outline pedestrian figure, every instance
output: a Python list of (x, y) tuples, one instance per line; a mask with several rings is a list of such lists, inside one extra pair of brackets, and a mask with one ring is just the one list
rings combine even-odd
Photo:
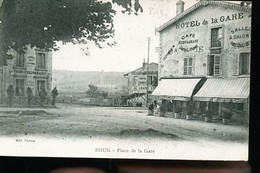
[(51, 93), (52, 97), (52, 106), (55, 106), (56, 100), (57, 95), (58, 97), (58, 91), (56, 87), (55, 86)]
[(29, 86), (27, 89), (27, 105), (30, 106), (31, 106), (32, 101), (33, 97), (33, 93), (31, 88)]
[(152, 102), (148, 107), (148, 116), (151, 115), (152, 116), (154, 112), (154, 104)]
[(40, 106), (44, 106), (43, 105), (45, 101), (47, 96), (47, 92), (46, 92), (45, 88), (41, 88), (41, 89), (39, 93), (40, 101)]
[(9, 85), (8, 90), (7, 88), (7, 93), (9, 100), (9, 105), (11, 108), (13, 104), (14, 90), (13, 85)]

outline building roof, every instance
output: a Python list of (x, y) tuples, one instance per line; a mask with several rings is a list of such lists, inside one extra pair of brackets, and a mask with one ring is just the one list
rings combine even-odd
[(224, 102), (234, 102), (241, 103), (246, 102), (249, 96), (250, 88), (250, 78), (229, 78), (225, 79), (221, 78), (209, 78), (198, 92), (194, 95), (193, 100), (199, 101), (203, 101)]
[(239, 4), (229, 2), (206, 0), (208, 1), (201, 1), (195, 4), (180, 14), (173, 18), (156, 29), (157, 32), (161, 32), (162, 31), (166, 28), (182, 18), (195, 10), (201, 7), (204, 7), (208, 5), (213, 5), (222, 7), (226, 8), (235, 9), (247, 12), (251, 12), (251, 7), (247, 6), (242, 6)]
[[(129, 74), (133, 73), (146, 72), (147, 70), (148, 65), (146, 62), (143, 66), (135, 70), (129, 72), (124, 75), (127, 76)], [(150, 63), (149, 66), (149, 71), (152, 72), (150, 71), (157, 72), (158, 70), (158, 64), (153, 62), (154, 63)]]

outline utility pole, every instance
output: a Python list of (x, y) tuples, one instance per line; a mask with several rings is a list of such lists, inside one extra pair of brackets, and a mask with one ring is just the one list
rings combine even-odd
[(147, 64), (147, 82), (146, 97), (146, 107), (148, 107), (148, 102), (149, 98), (148, 94), (149, 88), (148, 90), (149, 84), (148, 85), (149, 77), (149, 59), (150, 45), (150, 37), (148, 37), (148, 49)]

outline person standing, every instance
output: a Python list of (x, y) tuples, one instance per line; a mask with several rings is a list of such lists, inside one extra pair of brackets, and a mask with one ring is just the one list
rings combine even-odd
[(51, 93), (52, 97), (52, 106), (55, 106), (56, 100), (57, 95), (58, 97), (58, 91), (56, 87), (55, 86)]
[(30, 106), (31, 106), (32, 101), (33, 97), (33, 93), (30, 87), (28, 87), (27, 90), (27, 105)]
[(8, 90), (7, 88), (7, 93), (9, 101), (9, 105), (11, 108), (13, 104), (14, 90), (13, 85), (9, 85)]

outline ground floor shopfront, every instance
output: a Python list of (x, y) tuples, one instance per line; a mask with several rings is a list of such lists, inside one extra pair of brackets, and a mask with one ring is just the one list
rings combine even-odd
[(39, 102), (39, 95), (40, 91), (44, 89), (46, 92), (47, 96), (45, 104), (49, 104), (51, 101), (51, 75), (48, 71), (44, 71), (36, 70), (32, 71), (24, 69), (8, 69), (10, 68), (5, 66), (0, 68), (0, 103), (2, 104), (6, 104), (10, 101), (7, 90), (11, 85), (13, 89), (13, 97), (12, 99), (13, 105), (25, 105), (27, 104), (28, 96), (28, 90), (29, 88), (32, 92), (32, 99), (31, 103), (34, 104), (38, 104)]
[(250, 78), (243, 77), (245, 78), (202, 78), (162, 79), (158, 86), (152, 94), (154, 100), (166, 106), (166, 112), (171, 114), (177, 118), (198, 119), (209, 121), (218, 122), (228, 122), (248, 123), (249, 119), (249, 100)]

